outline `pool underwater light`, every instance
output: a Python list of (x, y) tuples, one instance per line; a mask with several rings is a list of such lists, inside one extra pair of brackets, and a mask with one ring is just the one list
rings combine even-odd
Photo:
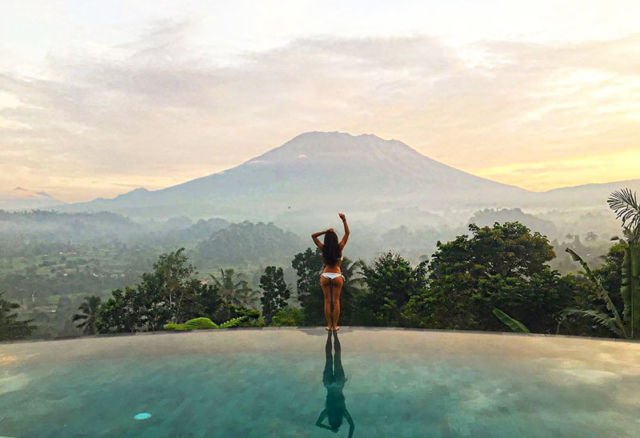
[(136, 420), (146, 420), (150, 418), (151, 418), (152, 414), (147, 412), (143, 412), (135, 415), (134, 418)]

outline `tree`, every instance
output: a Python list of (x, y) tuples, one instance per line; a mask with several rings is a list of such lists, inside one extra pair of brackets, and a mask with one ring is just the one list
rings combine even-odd
[(322, 324), (324, 320), (323, 307), (323, 294), (320, 285), (319, 278), (323, 265), (321, 251), (317, 248), (314, 250), (308, 247), (305, 251), (295, 255), (292, 261), (292, 266), (296, 272), (297, 276), (296, 286), (298, 299), (305, 317), (305, 325), (318, 325)]
[(0, 292), (0, 341), (13, 340), (21, 339), (30, 336), (35, 329), (35, 327), (31, 325), (32, 320), (18, 321), (18, 315), (13, 311), (20, 306), (16, 303), (10, 302), (3, 299), (4, 292)]
[(426, 292), (427, 277), (426, 272), (427, 261), (423, 261), (413, 268), (408, 261), (399, 255), (391, 252), (387, 252), (376, 259), (371, 267), (364, 263), (361, 264), (363, 280), (367, 287), (360, 305), (363, 312), (364, 322), (369, 324), (389, 326), (400, 325), (406, 325), (402, 312), (405, 306), (413, 296)]
[(75, 325), (79, 328), (82, 328), (85, 335), (91, 335), (95, 334), (97, 330), (96, 325), (98, 315), (101, 302), (100, 296), (87, 296), (77, 309), (81, 312), (75, 314), (72, 319), (73, 322), (79, 322)]
[(96, 328), (99, 333), (130, 333), (143, 330), (143, 323), (140, 321), (142, 310), (139, 303), (138, 294), (138, 290), (127, 286), (125, 290), (119, 289), (112, 291), (112, 295), (106, 302), (101, 305), (96, 323)]
[[(221, 311), (226, 305), (220, 296), (217, 285), (212, 285), (201, 282), (196, 276), (195, 268), (189, 263), (182, 247), (176, 251), (160, 255), (153, 267), (153, 272), (142, 274), (142, 281), (134, 287), (127, 287), (124, 291), (119, 289), (112, 292), (112, 297), (101, 306), (96, 325), (100, 333), (147, 331), (161, 330), (167, 322), (177, 322), (205, 316), (218, 318)], [(233, 314), (224, 314), (224, 320), (241, 315)]]
[[(608, 289), (600, 278), (598, 271), (594, 273), (589, 266), (577, 252), (569, 248), (565, 250), (581, 265), (586, 276), (592, 283), (600, 299), (605, 305), (605, 309), (595, 307), (587, 308), (569, 308), (565, 310), (565, 316), (577, 315), (589, 317), (599, 325), (606, 328), (619, 337), (640, 339), (640, 205), (635, 194), (629, 189), (622, 189), (611, 194), (607, 201), (611, 209), (616, 213), (616, 217), (622, 221), (623, 239), (613, 238), (620, 241), (620, 245), (616, 248), (620, 252), (610, 252), (608, 261), (619, 262), (619, 269), (609, 269), (600, 272), (611, 274), (604, 278), (607, 283)], [(620, 306), (614, 299), (618, 293), (622, 302), (622, 312), (618, 311)], [(617, 289), (618, 282), (621, 287)]]
[(629, 337), (636, 339), (640, 338), (640, 205), (635, 194), (629, 189), (622, 190), (612, 193), (608, 200), (609, 207), (616, 213), (616, 217), (622, 221), (622, 229), (626, 245), (622, 265), (622, 273), (620, 293), (624, 302), (623, 316), (628, 325)]
[(272, 266), (267, 266), (264, 272), (260, 279), (260, 287), (263, 293), (260, 299), (262, 306), (263, 315), (267, 324), (270, 324), (273, 316), (281, 309), (287, 306), (287, 301), (290, 297), (290, 291), (284, 280), (283, 268)]
[(561, 278), (558, 272), (550, 269), (547, 263), (556, 255), (546, 237), (536, 232), (532, 233), (526, 226), (516, 222), (509, 222), (502, 224), (496, 223), (491, 227), (479, 227), (473, 224), (469, 225), (472, 236), (463, 235), (445, 244), (438, 242), (437, 249), (429, 265), (429, 289), (426, 295), (417, 296), (411, 306), (415, 313), (420, 312), (417, 318), (422, 326), (438, 328), (461, 329), (502, 330), (502, 323), (493, 315), (493, 309), (497, 308), (526, 325), (532, 332), (553, 332), (556, 328), (556, 321), (560, 313), (570, 301), (571, 292), (561, 286)]
[[(242, 274), (235, 274), (234, 269), (220, 269), (220, 279), (211, 274), (210, 277), (218, 288), (223, 299), (229, 304), (242, 307), (253, 307), (258, 293), (251, 289), (247, 281), (242, 276)], [(233, 277), (238, 277), (238, 282), (237, 280)]]

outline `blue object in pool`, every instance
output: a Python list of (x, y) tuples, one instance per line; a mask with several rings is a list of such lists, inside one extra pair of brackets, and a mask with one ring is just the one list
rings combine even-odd
[(151, 418), (152, 414), (147, 412), (143, 412), (135, 415), (134, 418), (136, 420), (146, 420), (150, 418)]

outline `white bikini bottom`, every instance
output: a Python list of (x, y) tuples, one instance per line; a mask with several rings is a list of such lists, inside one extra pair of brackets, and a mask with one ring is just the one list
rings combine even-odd
[(334, 279), (341, 276), (344, 278), (342, 279), (347, 279), (340, 273), (333, 273), (325, 272), (320, 275), (330, 279)]

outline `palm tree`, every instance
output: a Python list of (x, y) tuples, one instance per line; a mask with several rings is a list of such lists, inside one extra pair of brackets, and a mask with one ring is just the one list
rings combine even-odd
[(96, 296), (87, 296), (77, 309), (81, 312), (75, 314), (72, 319), (73, 322), (80, 321), (75, 327), (82, 328), (85, 335), (92, 335), (96, 333), (96, 323), (101, 301), (100, 297)]
[(640, 205), (635, 194), (630, 189), (626, 188), (619, 191), (613, 192), (607, 200), (609, 207), (616, 213), (616, 217), (622, 221), (622, 229), (624, 238), (615, 237), (611, 240), (620, 240), (624, 245), (624, 257), (622, 265), (622, 281), (620, 292), (624, 305), (622, 316), (617, 310), (609, 294), (584, 260), (574, 251), (568, 248), (565, 250), (572, 256), (574, 260), (580, 263), (588, 279), (593, 283), (598, 294), (605, 303), (608, 313), (596, 310), (568, 309), (564, 310), (564, 316), (573, 315), (580, 315), (590, 317), (597, 323), (607, 328), (620, 337), (636, 339), (640, 337)]
[[(220, 294), (227, 303), (237, 306), (244, 307), (253, 307), (257, 299), (258, 292), (250, 288), (247, 281), (242, 278), (242, 274), (238, 274), (236, 275), (233, 269), (220, 270), (220, 279), (211, 274), (210, 277), (220, 289)], [(235, 281), (234, 276), (237, 276), (238, 281)]]

